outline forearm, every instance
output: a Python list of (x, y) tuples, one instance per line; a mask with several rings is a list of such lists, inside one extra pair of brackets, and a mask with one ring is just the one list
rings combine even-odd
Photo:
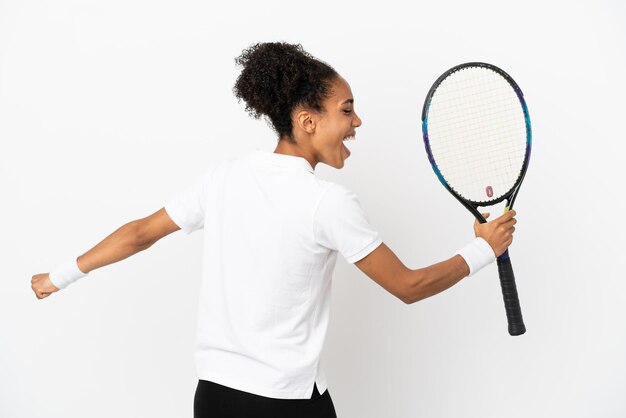
[(449, 259), (420, 269), (409, 271), (410, 294), (409, 299), (406, 303), (410, 304), (429, 297), (441, 292), (452, 286), (468, 275), (470, 272), (468, 265), (463, 258), (458, 254)]
[(108, 236), (98, 244), (82, 255), (78, 257), (77, 262), (79, 268), (82, 272), (87, 273), (100, 267), (114, 263), (129, 257), (149, 247), (149, 245), (142, 245), (138, 238), (138, 226), (136, 222), (132, 221), (122, 226)]

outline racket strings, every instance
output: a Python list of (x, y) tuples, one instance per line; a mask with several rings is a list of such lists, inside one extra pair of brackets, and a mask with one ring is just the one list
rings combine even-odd
[[(492, 91), (497, 91), (502, 92), (502, 88), (500, 87), (497, 89), (491, 89), (485, 92), (478, 92), (470, 94), (465, 94), (465, 99), (471, 100), (472, 99), (478, 98), (482, 101), (483, 105), (501, 104), (501, 94), (495, 95), (495, 94), (490, 97), (485, 93)], [(465, 112), (469, 111), (464, 104), (458, 103), (450, 102), (445, 105), (450, 107), (449, 111), (450, 111), (453, 116), (454, 112), (461, 109)], [(468, 115), (468, 117), (471, 113), (463, 113), (463, 116)], [(489, 99), (493, 99), (490, 104)], [(432, 108), (432, 101), (431, 106)], [(439, 91), (436, 92), (439, 93)]]
[(429, 105), (427, 121), (428, 139), (432, 155), (439, 170), (448, 184), (464, 198), (477, 202), (484, 202), (497, 199), (505, 194), (513, 187), (521, 172), (526, 151), (526, 128), (523, 109), (516, 93), (506, 79), (494, 71), (483, 67), (468, 67), (451, 74), (442, 81), (433, 94)]
[[(467, 127), (478, 127), (483, 125), (485, 121), (483, 111), (479, 110), (472, 111), (459, 106), (460, 111), (456, 109), (446, 109), (446, 112), (450, 112), (450, 116), (445, 119), (448, 124), (452, 123), (452, 124), (461, 122), (466, 124)], [(517, 109), (508, 105), (504, 105), (507, 107), (501, 107), (500, 110), (492, 110), (490, 113), (491, 121), (498, 121), (504, 124), (508, 123), (517, 126), (519, 121), (511, 119), (511, 113), (515, 112)], [(441, 121), (435, 121), (434, 127), (442, 130), (445, 134), (447, 125), (438, 126), (437, 122)], [(502, 106), (502, 103), (495, 103), (491, 106)], [(457, 112), (457, 116), (453, 113), (452, 112)], [(432, 121), (429, 120), (429, 127)], [(451, 131), (455, 128), (450, 128), (449, 131)]]

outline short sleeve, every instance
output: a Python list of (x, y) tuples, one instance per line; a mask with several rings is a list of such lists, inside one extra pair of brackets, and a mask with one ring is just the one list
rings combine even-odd
[(207, 170), (184, 189), (174, 196), (165, 204), (164, 208), (174, 223), (176, 224), (188, 235), (194, 231), (204, 227), (205, 205), (205, 184), (209, 179), (212, 170)]
[(377, 231), (371, 224), (361, 206), (355, 193), (342, 185), (333, 183), (322, 196), (316, 210), (314, 217), (314, 237), (317, 243), (330, 249), (339, 251), (348, 263), (354, 263), (365, 257), (382, 243), (382, 239)]

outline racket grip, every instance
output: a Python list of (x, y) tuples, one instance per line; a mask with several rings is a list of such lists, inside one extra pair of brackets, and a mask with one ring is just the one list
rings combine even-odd
[(504, 301), (505, 309), (508, 322), (508, 331), (511, 336), (515, 336), (525, 334), (526, 330), (523, 320), (513, 271), (511, 263), (507, 249), (502, 255), (497, 258), (497, 263)]

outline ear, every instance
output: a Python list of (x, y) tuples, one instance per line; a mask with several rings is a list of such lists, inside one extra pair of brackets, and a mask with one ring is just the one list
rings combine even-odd
[(315, 114), (307, 110), (300, 109), (295, 112), (294, 122), (294, 126), (304, 131), (309, 134), (313, 134), (315, 132), (316, 124), (317, 119)]

